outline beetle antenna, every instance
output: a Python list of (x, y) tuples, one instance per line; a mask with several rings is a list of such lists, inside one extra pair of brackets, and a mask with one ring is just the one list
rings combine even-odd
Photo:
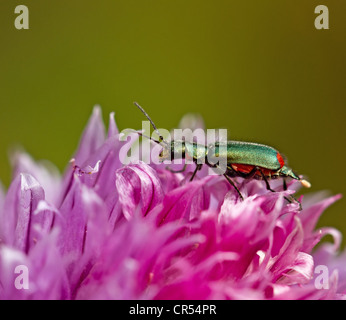
[(150, 140), (158, 144), (160, 144), (160, 141), (159, 141), (148, 136), (139, 131), (137, 131), (132, 129), (128, 129), (126, 130), (130, 131), (134, 133), (138, 133), (137, 134)]
[[(152, 120), (143, 108), (136, 102), (134, 102), (134, 104), (146, 117), (150, 122), (155, 132), (158, 134), (159, 138), (159, 142), (163, 142), (167, 144), (167, 143), (164, 139), (162, 135), (161, 135), (159, 131)], [(150, 138), (150, 139), (154, 141), (154, 140)]]

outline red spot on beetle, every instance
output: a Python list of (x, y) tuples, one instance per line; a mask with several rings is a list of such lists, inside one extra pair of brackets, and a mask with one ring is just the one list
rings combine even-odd
[(250, 173), (254, 167), (253, 165), (239, 164), (233, 164), (231, 165), (234, 170), (238, 172), (246, 173)]
[(283, 157), (279, 154), (281, 153), (277, 153), (277, 160), (278, 160), (280, 164), (280, 168), (282, 168), (285, 164)]
[[(247, 174), (251, 172), (253, 170), (255, 166), (251, 165), (241, 164), (232, 164), (232, 169), (236, 171), (237, 172), (239, 172)], [(269, 169), (263, 168), (259, 168), (266, 177), (270, 177), (276, 172), (274, 171)], [(262, 177), (262, 175), (260, 171), (256, 171), (255, 176)]]

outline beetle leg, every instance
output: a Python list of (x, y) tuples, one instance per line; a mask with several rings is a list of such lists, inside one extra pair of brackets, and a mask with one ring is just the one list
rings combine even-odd
[(178, 170), (174, 170), (170, 168), (167, 166), (166, 169), (167, 170), (173, 173), (181, 173), (185, 171), (187, 166), (187, 163), (185, 163), (182, 169)]
[(240, 172), (235, 171), (232, 167), (228, 166), (227, 167), (226, 173), (229, 177), (233, 177), (240, 176), (239, 173)]
[(190, 182), (193, 180), (198, 170), (200, 170), (202, 166), (202, 164), (196, 164), (196, 167), (193, 173), (193, 174), (190, 179)]
[(275, 190), (271, 189), (269, 182), (267, 178), (264, 174), (262, 170), (261, 169), (257, 167), (257, 170), (260, 172), (263, 179), (265, 181), (267, 190), (271, 191), (272, 192), (276, 192)]
[[(291, 203), (293, 202), (297, 202), (299, 205), (300, 211), (302, 210), (302, 206), (300, 202), (301, 201), (299, 201), (292, 195), (290, 195), (290, 198), (292, 199), (290, 199), (286, 197), (284, 198), (287, 200)], [(283, 182), (283, 188), (285, 192), (288, 189), (286, 180), (284, 177)]]
[(302, 206), (299, 200), (298, 200), (292, 195), (290, 195), (291, 200), (290, 198), (289, 200), (286, 196), (285, 199), (287, 200), (291, 203), (295, 202), (299, 204), (299, 208), (300, 212), (302, 210)]
[(233, 175), (238, 175), (238, 172), (234, 171), (232, 167), (227, 166), (227, 170), (225, 174), (223, 170), (220, 166), (217, 165), (214, 165), (213, 168), (215, 168), (217, 173), (219, 171), (220, 176), (222, 174), (233, 188), (235, 189), (238, 194), (240, 199), (243, 200), (244, 200), (244, 197), (242, 195), (240, 191), (233, 181), (231, 180), (230, 175), (235, 174)]
[(241, 200), (244, 200), (244, 198), (241, 193), (237, 186), (235, 184), (231, 179), (231, 178), (226, 175), (228, 174), (223, 174), (223, 175), (232, 186), (237, 192)]
[[(264, 174), (260, 168), (257, 169), (259, 170), (264, 181), (265, 181), (267, 190), (271, 191), (272, 192), (276, 192), (275, 190), (271, 189), (269, 182), (267, 178)], [(292, 203), (293, 201), (285, 196), (284, 197), (288, 202)]]
[(288, 189), (285, 177), (283, 180), (283, 190), (286, 191)]
[[(300, 212), (302, 209), (301, 203), (293, 196), (291, 195), (290, 194), (289, 198), (285, 196), (284, 195), (284, 199), (291, 203), (295, 202), (299, 204)], [(270, 190), (272, 192), (276, 192), (276, 191), (270, 188), (270, 185), (268, 180), (264, 174), (261, 169), (258, 169), (260, 172), (262, 176), (262, 177), (266, 184), (267, 190)], [(287, 190), (287, 186), (285, 178), (283, 184), (284, 190)]]

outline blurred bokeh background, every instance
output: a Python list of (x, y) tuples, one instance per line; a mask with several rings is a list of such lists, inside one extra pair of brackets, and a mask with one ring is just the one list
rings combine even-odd
[[(143, 117), (131, 103), (136, 100), (145, 107), (159, 127), (170, 129), (178, 125), (181, 116), (188, 112), (199, 112), (204, 118), (208, 128), (227, 128), (232, 139), (264, 143), (274, 146), (287, 156), (290, 164), (296, 171), (308, 175), (313, 186), (311, 192), (322, 190), (346, 194), (344, 160), (346, 156), (345, 143), (346, 134), (345, 115), (346, 90), (345, 86), (346, 64), (346, 1), (334, 0), (323, 1), (265, 0), (240, 1), (224, 0), (209, 1), (193, 0), (116, 0), (100, 1), (36, 0), (15, 2), (8, 0), (0, 0), (0, 179), (7, 188), (11, 177), (8, 152), (12, 146), (20, 145), (36, 159), (47, 159), (56, 164), (62, 172), (78, 144), (79, 137), (95, 104), (101, 104), (105, 121), (110, 111), (115, 111), (119, 128), (139, 128)], [(328, 208), (319, 225), (332, 225), (346, 234), (345, 199)], [(16, 30), (14, 9), (19, 3), (29, 7), (29, 30)], [(314, 24), (316, 16), (314, 9), (320, 3), (329, 7), (329, 30), (316, 30)]]

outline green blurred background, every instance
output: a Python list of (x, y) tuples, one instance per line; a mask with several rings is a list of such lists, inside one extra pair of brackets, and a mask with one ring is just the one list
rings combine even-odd
[[(139, 128), (144, 117), (131, 104), (136, 100), (145, 107), (159, 127), (170, 128), (176, 127), (182, 115), (188, 112), (200, 112), (204, 118), (208, 128), (227, 128), (232, 139), (265, 143), (276, 147), (288, 157), (291, 165), (295, 170), (308, 176), (313, 186), (311, 191), (328, 190), (332, 193), (346, 193), (345, 180), (345, 112), (346, 90), (345, 86), (346, 64), (346, 1), (335, 0), (303, 1), (294, 0), (266, 1), (137, 0), (109, 1), (26, 0), (20, 1), (0, 0), (0, 178), (7, 187), (10, 181), (8, 151), (12, 145), (22, 145), (35, 159), (50, 159), (62, 171), (76, 148), (81, 132), (95, 104), (101, 104), (105, 121), (110, 111), (115, 111), (119, 128)], [(341, 200), (323, 215), (319, 225), (332, 225), (346, 234), (345, 200)], [(29, 7), (30, 30), (17, 30), (14, 26), (14, 9), (19, 3)], [(315, 30), (315, 6), (325, 4), (329, 9), (330, 30)]]

